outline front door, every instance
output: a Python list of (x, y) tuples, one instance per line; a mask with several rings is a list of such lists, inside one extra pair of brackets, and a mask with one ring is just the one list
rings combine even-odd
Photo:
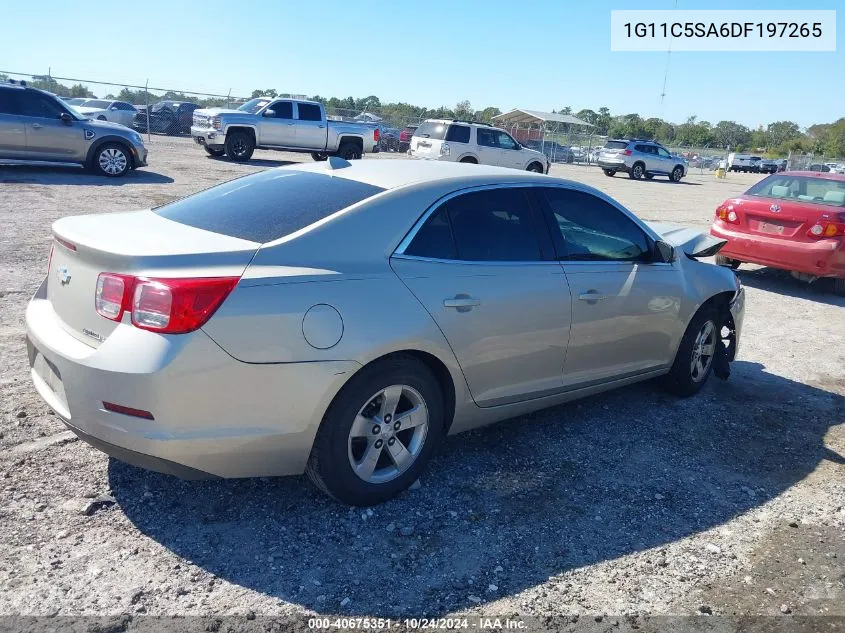
[(595, 195), (566, 188), (545, 188), (543, 192), (549, 220), (572, 294), (572, 326), (563, 380), (567, 387), (587, 386), (650, 371), (670, 365), (684, 327), (680, 319), (681, 281), (675, 265), (654, 260), (652, 243), (640, 226), (622, 211)]
[(296, 128), (294, 119), (293, 102), (289, 101), (277, 101), (270, 104), (259, 119), (258, 126), (258, 144), (263, 146), (296, 147)]
[(542, 219), (535, 212), (525, 190), (518, 188), (499, 188), (465, 193), (448, 200), (429, 217), (408, 245), (391, 258), (393, 269), (432, 316), (444, 334), (456, 356), (475, 402), (483, 408), (557, 393), (563, 388), (562, 375), (569, 334), (571, 306), (569, 288), (561, 267), (553, 258), (550, 247), (543, 246)]
[(62, 121), (60, 116), (67, 112), (55, 99), (40, 93), (27, 90), (19, 94), (20, 107), (26, 127), (27, 158), (31, 160), (73, 162), (84, 160), (86, 141), (82, 122), (75, 119), (69, 122)]
[(523, 169), (525, 158), (520, 146), (510, 135), (503, 131), (496, 130), (496, 134), (499, 148), (499, 166), (519, 169)]

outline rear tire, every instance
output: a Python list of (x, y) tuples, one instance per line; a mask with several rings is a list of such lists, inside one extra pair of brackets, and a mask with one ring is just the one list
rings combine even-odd
[(845, 278), (833, 278), (833, 288), (834, 294), (841, 296), (845, 296)]
[(361, 159), (362, 153), (358, 145), (350, 142), (344, 142), (339, 147), (336, 155), (346, 160), (352, 160)]
[(543, 173), (543, 168), (541, 164), (539, 163), (533, 162), (535, 163), (531, 163), (527, 168), (527, 171), (535, 173)]
[[(679, 346), (672, 368), (668, 374), (660, 378), (660, 385), (667, 391), (680, 397), (689, 397), (698, 392), (704, 385), (712, 372), (716, 346), (721, 344), (717, 323), (716, 313), (712, 305), (704, 305), (693, 317), (686, 330)], [(709, 357), (704, 353), (709, 350)]]
[(222, 148), (213, 148), (208, 146), (204, 146), (206, 153), (213, 157), (221, 157), (225, 154), (225, 150)]
[(727, 257), (723, 255), (715, 255), (715, 261), (716, 265), (729, 267), (734, 270), (738, 269), (741, 263), (739, 260), (735, 260)]
[(603, 169), (604, 174), (609, 177), (611, 177), (615, 176), (616, 171), (611, 169)]
[(328, 157), (328, 155), (323, 153), (313, 152), (311, 154), (312, 159), (317, 162), (326, 161)]
[(237, 131), (227, 135), (225, 146), (225, 153), (230, 160), (237, 162), (247, 162), (251, 157), (255, 148), (255, 143), (252, 137), (245, 132)]
[[(412, 356), (396, 355), (365, 367), (352, 377), (335, 398), (327, 410), (317, 434), (306, 468), (307, 475), (317, 488), (341, 502), (356, 506), (368, 506), (386, 501), (409, 487), (417, 480), (431, 455), (443, 437), (444, 423), (443, 395), (435, 377), (427, 366)], [(422, 424), (392, 433), (400, 419), (408, 421), (400, 412), (409, 406), (416, 407), (419, 416), (414, 419)], [(400, 406), (385, 407), (386, 393), (401, 393), (396, 399)], [(388, 419), (386, 412), (392, 410), (396, 417)], [(372, 422), (356, 424), (362, 417)], [(394, 450), (404, 451), (394, 459)], [(371, 461), (365, 459), (370, 453), (376, 458)]]
[(645, 173), (645, 167), (643, 163), (638, 162), (634, 164), (629, 172), (629, 178), (637, 180), (643, 177)]

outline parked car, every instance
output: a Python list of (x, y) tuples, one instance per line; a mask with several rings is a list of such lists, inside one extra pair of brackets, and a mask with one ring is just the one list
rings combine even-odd
[(781, 162), (780, 159), (761, 159), (758, 165), (758, 171), (761, 173), (766, 173), (771, 174), (775, 173), (779, 171)]
[(395, 152), (399, 151), (399, 140), (400, 130), (393, 128), (386, 128), (380, 128), (379, 141), (377, 145), (381, 151), (390, 152)]
[(483, 123), (467, 121), (436, 119), (430, 119), (423, 122), (413, 134), (409, 156), (422, 159), (501, 166), (547, 174), (550, 166), (549, 159), (542, 153), (523, 146), (505, 131)]
[(90, 118), (100, 118), (100, 111), (105, 120), (121, 124), (127, 127), (131, 127), (137, 113), (137, 109), (131, 103), (115, 100), (93, 99), (89, 99), (84, 101), (81, 105), (75, 107), (82, 113), (87, 114), (94, 110), (98, 111), (98, 115)]
[(407, 152), (410, 147), (411, 140), (414, 133), (418, 127), (418, 125), (408, 125), (403, 128), (400, 133), (399, 138), (399, 145), (398, 152)]
[(86, 101), (90, 99), (86, 98), (82, 98), (58, 97), (68, 105), (73, 106), (78, 106), (82, 105)]
[(667, 175), (672, 182), (679, 182), (687, 173), (688, 164), (683, 157), (673, 154), (663, 146), (653, 141), (637, 139), (608, 139), (602, 151), (599, 156), (598, 165), (608, 177), (612, 177), (618, 172), (628, 173), (629, 177), (633, 179), (639, 179), (643, 177), (650, 180), (656, 175)]
[(845, 296), (845, 176), (836, 174), (794, 171), (771, 175), (754, 185), (740, 197), (727, 200), (718, 207), (711, 231), (712, 235), (728, 240), (717, 259), (720, 263), (736, 268), (744, 261), (790, 271), (809, 281), (824, 277), (833, 277), (835, 291)]
[(71, 108), (83, 117), (87, 119), (105, 121), (107, 120), (107, 111), (101, 108), (88, 108), (81, 106), (71, 106)]
[(261, 97), (250, 100), (235, 110), (219, 108), (202, 109), (195, 112), (191, 133), (195, 142), (203, 147), (212, 156), (226, 156), (233, 161), (249, 161), (255, 149), (268, 149), (310, 153), (314, 160), (321, 161), (332, 155), (350, 159), (361, 158), (364, 153), (373, 152), (380, 138), (379, 128), (365, 124), (327, 120), (324, 107), (321, 103), (294, 99), (278, 99), (270, 97)]
[(760, 165), (762, 158), (755, 155), (735, 153), (730, 153), (728, 157), (728, 170), (732, 172), (755, 173), (760, 173)]
[(551, 163), (573, 163), (575, 160), (575, 154), (571, 148), (552, 141), (529, 140), (524, 143), (527, 148), (544, 153)]
[(33, 380), (42, 398), (80, 438), (128, 463), (185, 477), (253, 477), (307, 473), (316, 486), (344, 503), (367, 506), (389, 499), (415, 482), (445, 435), (658, 376), (669, 391), (685, 397), (698, 392), (713, 371), (725, 378), (742, 330), (745, 293), (731, 270), (694, 259), (717, 251), (723, 241), (685, 229), (649, 226), (603, 193), (579, 183), (495, 167), (403, 160), (349, 162), (332, 156), (327, 163), (281, 167), (238, 178), (152, 210), (60, 218), (53, 226), (54, 243), (47, 276), (26, 309), (27, 342)]
[(149, 131), (147, 127), (147, 114), (145, 110), (139, 110), (136, 114), (131, 126), (136, 130), (144, 132), (159, 133), (171, 135), (189, 134), (194, 111), (199, 108), (198, 104), (178, 101), (160, 101), (149, 107)]
[(831, 168), (828, 165), (819, 163), (812, 163), (807, 167), (807, 171), (823, 173), (827, 173), (831, 172)]
[(87, 119), (54, 95), (45, 91), (27, 87), (26, 84), (6, 82), (0, 84), (0, 161), (27, 164), (56, 163), (83, 166), (105, 176), (123, 176), (133, 169), (147, 165), (147, 151), (139, 134), (118, 124)]

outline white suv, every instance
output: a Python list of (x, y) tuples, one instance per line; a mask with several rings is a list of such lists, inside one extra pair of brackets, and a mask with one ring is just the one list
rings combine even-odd
[(548, 173), (550, 162), (544, 154), (524, 147), (505, 131), (483, 123), (455, 120), (430, 119), (423, 122), (414, 133), (410, 144), (409, 155), (416, 158), (489, 165), (507, 167), (541, 173)]

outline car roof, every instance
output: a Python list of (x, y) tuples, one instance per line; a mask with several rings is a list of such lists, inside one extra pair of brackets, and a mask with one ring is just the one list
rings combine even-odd
[(552, 180), (547, 176), (508, 168), (484, 165), (410, 159), (397, 159), (393, 160), (359, 160), (351, 161), (348, 166), (331, 170), (327, 162), (285, 166), (278, 169), (327, 173), (331, 175), (361, 182), (385, 189), (393, 189), (413, 184), (432, 183), (448, 179), (461, 179), (474, 180), (481, 184), (485, 181), (493, 183), (498, 182), (531, 182), (537, 179)]
[(817, 178), (840, 181), (845, 181), (845, 174), (839, 174), (831, 172), (807, 171), (795, 170), (793, 171), (784, 171), (779, 173), (778, 175), (782, 175), (803, 176), (807, 177), (811, 176)]

